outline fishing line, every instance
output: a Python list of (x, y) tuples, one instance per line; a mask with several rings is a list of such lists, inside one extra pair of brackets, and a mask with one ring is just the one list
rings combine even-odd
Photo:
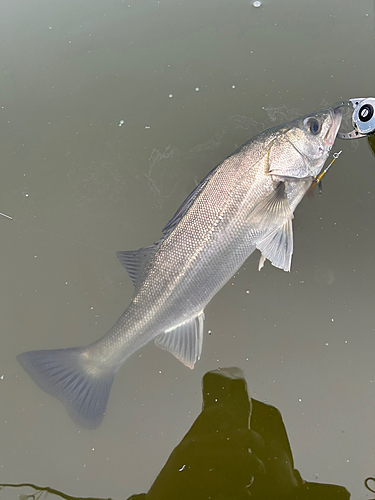
[(315, 178), (314, 177), (313, 182), (310, 188), (311, 190), (314, 189), (318, 184), (320, 191), (320, 195), (321, 193), (321, 188), (322, 190), (321, 181), (323, 177), (328, 171), (332, 165), (340, 155), (342, 152), (342, 150), (339, 151), (339, 152), (331, 154), (333, 155), (333, 158), (329, 165)]
[[(322, 186), (321, 182), (323, 178), (331, 167), (333, 163), (337, 160), (342, 152), (342, 150), (338, 151), (340, 152), (332, 153), (333, 159), (325, 169), (315, 178), (313, 178), (313, 181), (306, 194), (307, 195), (312, 194), (313, 190), (316, 186), (319, 186), (319, 194), (323, 193), (322, 192)], [(316, 219), (312, 225), (311, 224), (309, 230), (303, 237), (299, 238), (297, 237), (297, 233), (295, 233), (295, 239), (296, 243), (303, 241), (307, 238), (314, 228), (319, 222), (319, 219)]]
[(10, 216), (0, 212), (0, 215), (11, 220), (12, 220), (14, 219)]

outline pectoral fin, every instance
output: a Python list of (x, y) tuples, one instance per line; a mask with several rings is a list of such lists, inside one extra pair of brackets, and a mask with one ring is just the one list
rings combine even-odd
[(256, 243), (256, 247), (261, 251), (262, 255), (259, 264), (259, 271), (263, 266), (266, 258), (276, 267), (289, 271), (290, 269), (293, 250), (293, 235), (292, 224), (293, 214), (285, 190), (285, 184), (281, 181), (275, 190), (268, 196), (255, 208), (251, 214), (251, 225), (260, 236)]
[(263, 267), (265, 259), (270, 260), (271, 264), (286, 271), (290, 271), (293, 248), (293, 237), (292, 222), (290, 219), (286, 221), (278, 228), (270, 233), (257, 243), (257, 247), (262, 253), (259, 265), (259, 270)]
[(260, 231), (266, 230), (270, 228), (276, 227), (282, 224), (287, 220), (291, 220), (293, 216), (285, 190), (285, 183), (280, 181), (275, 190), (262, 201), (255, 208), (249, 215), (249, 221), (252, 227)]
[(196, 361), (200, 358), (202, 349), (203, 339), (204, 311), (202, 311), (199, 315), (156, 337), (155, 344), (162, 349), (170, 351), (173, 355), (191, 369), (193, 369)]

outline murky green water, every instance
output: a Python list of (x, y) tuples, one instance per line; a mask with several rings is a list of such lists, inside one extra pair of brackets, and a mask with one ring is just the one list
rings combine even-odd
[[(200, 179), (234, 149), (261, 130), (344, 98), (374, 96), (374, 1), (309, 2), (265, 0), (259, 9), (248, 2), (145, 0), (127, 4), (131, 1), (4, 1), (0, 20), (0, 146), (1, 156), (0, 211), (13, 216), (12, 221), (0, 217), (1, 249), (0, 482), (29, 482), (50, 485), (74, 495), (126, 498), (134, 493), (147, 491), (171, 452), (191, 426), (201, 409), (201, 378), (206, 371), (225, 366), (237, 366), (243, 369), (251, 396), (275, 406), (282, 412), (297, 468), (305, 480), (342, 484), (357, 498), (369, 498), (362, 481), (375, 473), (375, 366), (375, 270), (373, 257), (375, 241), (375, 161), (365, 141), (337, 141), (334, 150), (344, 150), (325, 180), (323, 193), (303, 200), (294, 217), (295, 249), (290, 275), (268, 265), (258, 273), (258, 256), (252, 256), (236, 277), (225, 286), (206, 309), (205, 335), (202, 358), (192, 372), (170, 355), (150, 344), (129, 359), (116, 377), (104, 423), (97, 431), (81, 431), (69, 418), (60, 402), (39, 390), (17, 363), (14, 357), (24, 350), (60, 348), (87, 344), (102, 336), (124, 310), (132, 295), (132, 286), (114, 251), (139, 248), (159, 239), (163, 226)], [(16, 492), (5, 491), (0, 498), (17, 498)]]

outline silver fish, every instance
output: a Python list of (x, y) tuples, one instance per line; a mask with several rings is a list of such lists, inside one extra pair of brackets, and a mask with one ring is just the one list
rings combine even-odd
[(131, 303), (106, 335), (87, 347), (26, 352), (16, 356), (19, 362), (38, 386), (64, 403), (71, 417), (81, 426), (91, 429), (99, 426), (104, 416), (111, 386), (116, 372), (129, 356), (153, 339), (158, 347), (168, 350), (191, 369), (201, 354), (203, 338), (204, 308), (214, 296), (242, 265), (256, 248), (261, 252), (260, 269), (267, 258), (275, 267), (290, 271), (293, 248), (292, 220), (294, 211), (327, 159), (341, 123), (341, 109), (332, 107), (323, 109), (283, 125), (266, 130), (244, 144), (211, 171), (188, 197), (163, 229), (163, 237), (153, 245), (133, 251), (118, 252), (118, 256), (133, 282), (135, 289)]

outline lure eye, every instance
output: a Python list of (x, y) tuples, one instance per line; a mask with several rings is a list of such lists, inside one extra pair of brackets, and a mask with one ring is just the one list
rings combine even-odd
[(321, 125), (319, 121), (317, 119), (313, 118), (307, 118), (305, 121), (305, 126), (308, 131), (313, 135), (317, 135), (320, 131), (321, 129)]

